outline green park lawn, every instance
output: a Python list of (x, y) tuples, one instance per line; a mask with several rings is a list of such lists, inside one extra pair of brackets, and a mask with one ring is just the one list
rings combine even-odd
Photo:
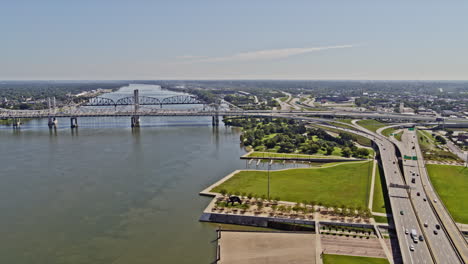
[(328, 254), (324, 254), (323, 257), (323, 263), (326, 264), (387, 264), (389, 263), (387, 259), (381, 258), (360, 257), (356, 256), (336, 255)]
[(461, 166), (427, 164), (427, 169), (432, 183), (443, 202), (448, 209), (455, 221), (461, 223), (468, 224), (468, 168)]
[(385, 180), (382, 169), (378, 166), (377, 165), (376, 172), (374, 186), (373, 204), (372, 209), (373, 212), (386, 213), (387, 213), (386, 207), (389, 203), (387, 200), (387, 188), (385, 184)]
[[(365, 207), (367, 206), (370, 187), (372, 169), (372, 162), (356, 162), (340, 163), (335, 166), (331, 166), (319, 168), (312, 168), (290, 169), (275, 171), (270, 171), (270, 196), (283, 201), (300, 202), (305, 201), (313, 201), (320, 202), (325, 205), (332, 206)], [(231, 193), (252, 193), (256, 197), (260, 197), (267, 194), (267, 171), (255, 170), (257, 171), (241, 171), (220, 185), (212, 189), (211, 191), (220, 193), (223, 189)]]
[(330, 158), (343, 158), (342, 156), (334, 155), (328, 155), (330, 156), (322, 155), (318, 155), (320, 154), (314, 155), (303, 154), (285, 153), (265, 152), (256, 152), (256, 151), (249, 154), (248, 157), (260, 157), (264, 158), (275, 157), (285, 158), (283, 157), (294, 158), (325, 158), (323, 159)]
[(389, 124), (382, 123), (376, 120), (371, 119), (367, 119), (365, 120), (361, 120), (356, 123), (367, 129), (371, 131), (376, 132), (377, 129), (388, 125)]

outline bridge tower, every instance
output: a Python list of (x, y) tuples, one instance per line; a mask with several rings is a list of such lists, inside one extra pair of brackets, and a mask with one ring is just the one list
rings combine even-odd
[(214, 114), (212, 116), (212, 126), (219, 126), (219, 105), (217, 102), (215, 105), (214, 103), (215, 110)]
[(134, 104), (134, 113), (132, 117), (131, 118), (131, 127), (140, 127), (140, 118), (138, 114), (139, 112), (139, 91), (140, 90), (136, 89), (134, 91), (134, 96), (133, 100)]
[(51, 99), (49, 96), (48, 101), (49, 114), (48, 117), (48, 125), (50, 129), (52, 128), (56, 128), (57, 126), (57, 120), (55, 116), (56, 112), (56, 100), (54, 96), (53, 99), (53, 104), (52, 106)]
[(70, 127), (73, 129), (78, 127), (77, 117), (71, 117), (70, 120)]

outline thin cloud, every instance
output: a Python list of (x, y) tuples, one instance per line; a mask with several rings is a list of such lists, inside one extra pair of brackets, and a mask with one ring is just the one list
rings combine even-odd
[[(280, 59), (285, 58), (297, 55), (320, 51), (332, 49), (338, 49), (351, 48), (356, 46), (354, 45), (337, 45), (335, 46), (309, 47), (307, 48), (294, 48), (276, 49), (237, 53), (232, 55), (216, 57), (207, 57), (195, 60), (190, 61), (189, 63), (198, 62), (218, 62), (241, 61), (263, 60)], [(192, 59), (195, 56), (191, 56)]]
[(184, 55), (182, 56), (177, 56), (176, 59), (185, 60), (199, 59), (208, 58), (205, 56), (198, 56), (188, 55)]

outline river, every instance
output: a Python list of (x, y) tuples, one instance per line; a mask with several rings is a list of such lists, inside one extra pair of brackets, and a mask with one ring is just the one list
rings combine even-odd
[[(200, 117), (178, 118), (142, 118), (142, 128), (132, 131), (129, 118), (107, 119), (79, 118), (79, 130), (71, 132), (68, 120), (60, 120), (57, 131), (49, 131), (46, 120), (34, 120), (23, 125), (19, 132), (7, 126), (0, 127), (0, 217), (0, 263), (30, 264), (35, 263), (53, 264), (58, 263), (134, 263), (209, 263), (213, 261), (215, 249), (212, 241), (215, 237), (215, 225), (197, 221), (210, 199), (199, 196), (198, 192), (222, 177), (246, 165), (238, 157), (246, 152), (239, 146), (239, 130), (220, 125), (218, 129), (211, 128), (211, 118)], [(120, 89), (117, 93), (130, 94), (133, 88), (139, 88), (141, 95), (173, 95), (174, 92), (162, 91), (156, 87), (136, 85)]]
[[(9, 126), (0, 126), (0, 257), (0, 263), (29, 264), (96, 264), (211, 263), (215, 257), (215, 247), (211, 241), (216, 237), (216, 225), (197, 221), (211, 198), (198, 196), (199, 192), (219, 179), (237, 169), (246, 168), (246, 162), (239, 159), (245, 152), (239, 144), (240, 129), (223, 126), (222, 121), (218, 128), (211, 127), (211, 117), (141, 117), (141, 128), (131, 130), (129, 117), (113, 118), (78, 118), (79, 128), (74, 130), (69, 128), (69, 119), (59, 119), (57, 130), (48, 130), (47, 119), (27, 121), (18, 131)], [(133, 85), (104, 96), (112, 98), (131, 96), (136, 87), (142, 96), (167, 97), (178, 93), (161, 90), (158, 86), (142, 85)], [(267, 169), (266, 163), (258, 165), (250, 164), (249, 169)], [(273, 164), (272, 169), (288, 167), (288, 165)], [(203, 106), (175, 106), (190, 108)]]

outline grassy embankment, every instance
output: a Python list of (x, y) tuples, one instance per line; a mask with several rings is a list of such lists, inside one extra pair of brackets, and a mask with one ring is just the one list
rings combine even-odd
[(372, 211), (374, 212), (383, 213), (387, 213), (387, 208), (389, 208), (389, 203), (388, 198), (387, 187), (385, 183), (384, 173), (381, 167), (377, 166), (374, 185), (374, 189), (373, 202)]
[(354, 256), (340, 255), (324, 254), (323, 257), (323, 263), (326, 264), (387, 264), (389, 263), (387, 259), (381, 258), (362, 257)]
[(352, 125), (352, 120), (354, 119), (340, 119), (336, 120), (344, 123), (347, 123), (351, 125)]
[(360, 120), (356, 123), (363, 127), (371, 131), (376, 132), (376, 130), (380, 128), (388, 125), (389, 124), (382, 123), (376, 120), (371, 119), (368, 119), (364, 120)]
[[(362, 162), (342, 163), (332, 166), (317, 168), (291, 169), (276, 171), (270, 171), (270, 196), (277, 197), (284, 201), (298, 202), (307, 201), (316, 201), (331, 206), (350, 206), (366, 208), (368, 202), (371, 179), (372, 167), (372, 162)], [(267, 171), (241, 171), (222, 184), (212, 189), (213, 192), (219, 192), (223, 189), (231, 193), (241, 192), (252, 193), (256, 197), (260, 197), (267, 194), (267, 187), (268, 175)]]
[(468, 224), (468, 169), (463, 166), (441, 165), (431, 164), (427, 164), (427, 169), (432, 183), (443, 202), (457, 223), (458, 222)]
[(442, 149), (437, 146), (439, 145), (431, 133), (422, 130), (418, 130), (417, 133), (418, 139), (424, 158), (428, 160), (441, 161), (461, 161), (458, 156), (451, 152)]

